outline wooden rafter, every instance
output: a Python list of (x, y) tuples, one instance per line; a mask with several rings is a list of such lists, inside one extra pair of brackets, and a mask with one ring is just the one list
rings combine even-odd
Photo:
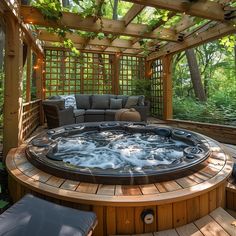
[(213, 20), (220, 21), (224, 21), (225, 19), (225, 12), (223, 8), (223, 5), (219, 3), (211, 1), (201, 0), (196, 1), (184, 0), (181, 1), (179, 0), (130, 0), (122, 0), (125, 1), (140, 4), (147, 6), (149, 6), (168, 10), (178, 12), (185, 13), (189, 15), (200, 17)]
[(114, 35), (124, 35), (138, 37), (158, 39), (168, 41), (177, 41), (179, 36), (175, 34), (175, 31), (167, 29), (158, 29), (151, 32), (147, 32), (147, 25), (143, 24), (135, 24), (131, 23), (126, 28), (124, 21), (105, 19), (103, 19), (103, 26), (102, 30), (99, 22), (94, 22), (93, 17), (88, 17), (84, 18), (80, 15), (66, 12), (63, 12), (62, 17), (58, 22), (45, 20), (43, 16), (40, 11), (33, 7), (23, 6), (21, 8), (21, 14), (24, 22), (27, 23), (49, 27), (58, 28), (62, 27), (64, 28), (77, 29), (92, 32), (103, 32), (108, 34), (110, 33)]
[(176, 53), (184, 50), (190, 48), (195, 47), (201, 44), (203, 44), (221, 37), (231, 34), (236, 33), (236, 29), (235, 25), (227, 23), (219, 23), (214, 26), (212, 26), (206, 30), (203, 30), (203, 28), (201, 28), (193, 34), (192, 32), (188, 37), (181, 43), (169, 43), (163, 47), (157, 52), (154, 52), (150, 54), (147, 58), (147, 60), (152, 60), (168, 54)]
[(145, 6), (137, 4), (133, 4), (132, 6), (122, 19), (125, 23), (125, 27), (126, 26), (131, 23), (134, 18), (145, 8)]
[[(132, 41), (130, 40), (120, 39), (118, 38), (111, 42), (106, 38), (100, 40), (96, 38), (94, 39), (90, 39), (88, 43), (87, 40), (87, 39), (78, 35), (72, 34), (68, 34), (67, 33), (66, 38), (71, 39), (73, 43), (85, 45), (99, 46), (112, 47), (123, 48), (136, 49), (140, 49), (140, 46), (138, 45), (132, 45)], [(63, 41), (63, 39), (59, 37), (56, 33), (52, 33), (48, 32), (45, 30), (41, 30), (38, 35), (38, 38), (43, 41), (55, 42), (59, 42)]]

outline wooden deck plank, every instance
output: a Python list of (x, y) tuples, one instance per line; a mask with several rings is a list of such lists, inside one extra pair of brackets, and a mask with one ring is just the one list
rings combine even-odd
[(130, 185), (132, 186), (128, 185), (116, 185), (115, 191), (115, 195), (118, 196), (127, 196), (142, 195), (142, 193), (139, 187), (140, 186)]
[(155, 183), (155, 185), (160, 193), (164, 193), (168, 191), (167, 190), (163, 184), (164, 183)]
[(198, 228), (204, 235), (205, 236), (228, 236), (230, 235), (226, 232), (224, 230), (218, 223), (215, 222), (213, 218), (208, 215), (207, 215), (196, 221), (194, 223)]
[(77, 186), (78, 188), (79, 182), (78, 181), (68, 180), (66, 180), (61, 186), (60, 188), (70, 190), (72, 191), (76, 190)]
[(159, 192), (156, 186), (154, 185), (156, 184), (147, 184), (145, 185), (141, 185), (139, 186), (142, 193), (142, 194), (146, 195), (147, 194), (154, 194), (159, 193)]
[(37, 181), (44, 183), (49, 179), (52, 175), (46, 173), (42, 171), (39, 171), (38, 173), (32, 176), (32, 180), (33, 178), (36, 182)]
[(108, 195), (113, 196), (115, 193), (115, 185), (106, 185), (100, 184), (98, 187), (97, 194), (104, 195)]
[(176, 228), (176, 230), (179, 235), (180, 236), (204, 236), (198, 228), (192, 223)]
[(157, 232), (154, 233), (154, 236), (178, 236), (178, 234), (175, 229), (170, 229), (172, 230), (168, 230)]
[(96, 193), (98, 188), (98, 184), (86, 183), (80, 183), (76, 190), (76, 191), (84, 193), (94, 194)]
[(228, 213), (220, 207), (210, 213), (210, 215), (225, 231), (232, 236), (236, 236), (236, 225), (234, 226), (233, 227), (233, 223), (236, 224), (236, 220)]
[(169, 192), (175, 191), (183, 188), (175, 181), (165, 181), (167, 182), (162, 182), (162, 185), (164, 185), (165, 189)]
[(191, 179), (187, 177), (183, 177), (185, 178), (180, 178), (175, 181), (183, 188), (188, 188), (193, 186), (197, 184), (198, 184), (198, 183)]
[(47, 184), (51, 186), (59, 188), (64, 182), (66, 180), (55, 176), (51, 176), (53, 177), (50, 177), (46, 183)]

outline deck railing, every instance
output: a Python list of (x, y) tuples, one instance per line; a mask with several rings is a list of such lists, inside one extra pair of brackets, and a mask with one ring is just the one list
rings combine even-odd
[(26, 103), (23, 104), (22, 126), (22, 136), (23, 140), (24, 140), (29, 137), (30, 134), (41, 124), (42, 118), (42, 100), (40, 99)]

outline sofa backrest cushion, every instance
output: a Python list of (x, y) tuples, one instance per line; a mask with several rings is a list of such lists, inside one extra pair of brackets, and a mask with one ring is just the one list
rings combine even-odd
[(118, 99), (110, 98), (110, 109), (121, 109), (122, 107), (122, 99)]
[(60, 95), (61, 98), (65, 100), (65, 108), (73, 107), (75, 109), (77, 108), (76, 103), (75, 95)]
[(125, 105), (129, 96), (125, 95), (117, 95), (117, 99), (122, 99), (122, 107), (125, 107)]
[(51, 100), (47, 99), (48, 100), (44, 100), (43, 103), (44, 104), (48, 105), (52, 105), (57, 106), (59, 110), (61, 110), (65, 109), (65, 100), (63, 99), (55, 99)]
[(77, 109), (90, 109), (91, 107), (90, 103), (90, 99), (91, 95), (85, 94), (77, 94), (75, 95), (76, 101)]
[(90, 108), (95, 109), (109, 109), (110, 105), (109, 107), (109, 102), (110, 96), (108, 95), (92, 95), (92, 107)]
[(140, 95), (138, 99), (138, 105), (140, 106), (144, 106), (145, 104), (145, 96), (144, 95)]
[(134, 106), (137, 106), (138, 104), (139, 96), (129, 96), (125, 105), (125, 108), (130, 108)]

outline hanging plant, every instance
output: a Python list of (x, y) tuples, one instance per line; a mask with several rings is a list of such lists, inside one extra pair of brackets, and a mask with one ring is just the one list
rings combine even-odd
[(40, 10), (43, 15), (45, 19), (50, 20), (56, 21), (60, 19), (62, 16), (62, 7), (60, 1), (56, 0), (55, 1), (47, 0), (38, 0), (33, 2), (32, 5), (33, 6)]

